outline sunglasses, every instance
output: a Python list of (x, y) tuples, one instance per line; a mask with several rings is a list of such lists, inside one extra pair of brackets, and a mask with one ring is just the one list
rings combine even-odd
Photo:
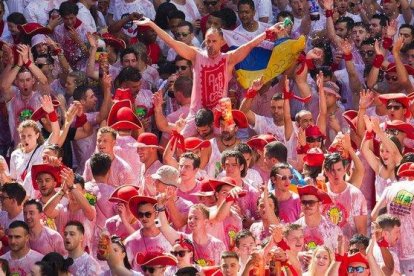
[(183, 71), (187, 69), (189, 67), (187, 66), (175, 66), (177, 72), (178, 71)]
[(145, 216), (146, 218), (150, 218), (153, 213), (151, 212), (138, 212), (138, 216), (139, 218), (143, 218)]
[(354, 248), (356, 249), (350, 249), (349, 251), (349, 255), (355, 254), (361, 251), (358, 250), (360, 249)]
[(305, 206), (310, 206), (310, 207), (314, 206), (317, 202), (320, 202), (316, 200), (301, 200), (301, 204)]
[(397, 111), (401, 109), (403, 107), (399, 105), (389, 105), (385, 108), (387, 108), (387, 110), (393, 110)]
[(147, 272), (147, 270), (150, 274), (154, 273), (157, 268), (158, 267), (151, 267), (145, 266), (141, 266), (141, 268), (143, 272)]
[(180, 36), (184, 37), (188, 37), (187, 36), (191, 34), (189, 33), (184, 33), (176, 32), (175, 35), (177, 37), (182, 37)]
[(349, 274), (350, 273), (357, 272), (357, 273), (361, 273), (365, 271), (365, 269), (367, 269), (366, 267), (360, 266), (352, 267), (354, 266), (348, 266), (347, 270)]
[(386, 134), (396, 136), (401, 132), (397, 129), (387, 129), (385, 130)]
[(387, 74), (386, 73), (385, 78), (387, 81), (393, 80), (391, 81), (398, 81), (398, 76), (391, 76)]
[(375, 52), (372, 50), (368, 50), (370, 51), (361, 51), (359, 52), (362, 57), (369, 56), (367, 57), (371, 57), (374, 56)]
[(204, 5), (207, 6), (214, 6), (219, 2), (217, 1), (203, 1)]
[(41, 69), (45, 66), (49, 65), (51, 64), (45, 63), (43, 64), (39, 63), (35, 65), (40, 69)]
[(178, 251), (172, 251), (170, 252), (173, 256), (178, 257), (176, 256), (183, 257), (185, 256), (187, 252), (190, 252), (187, 250), (182, 250)]
[(317, 142), (322, 142), (323, 138), (321, 137), (306, 137), (306, 142), (310, 143)]
[(290, 176), (283, 175), (283, 176), (279, 174), (277, 174), (277, 178), (278, 176), (282, 181), (291, 180), (295, 177), (292, 175), (288, 175)]

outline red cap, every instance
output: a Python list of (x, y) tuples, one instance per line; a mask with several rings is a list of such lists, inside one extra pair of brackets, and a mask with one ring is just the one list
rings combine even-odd
[(19, 31), (26, 35), (31, 37), (38, 34), (49, 34), (51, 33), (51, 29), (48, 28), (41, 25), (41, 24), (33, 22), (29, 23), (23, 24), (22, 25), (18, 25), (18, 27)]
[(306, 137), (325, 137), (321, 131), (318, 126), (314, 125), (310, 125), (305, 129), (305, 133)]
[(32, 183), (34, 189), (37, 190), (39, 189), (36, 180), (38, 175), (42, 173), (46, 173), (52, 175), (52, 176), (55, 180), (57, 183), (56, 187), (60, 187), (61, 185), (61, 179), (60, 174), (62, 167), (62, 166), (57, 167), (49, 164), (40, 164), (38, 165), (33, 165), (31, 169), (31, 173)]
[[(34, 121), (38, 121), (42, 118), (46, 116), (47, 114), (42, 107), (40, 107), (34, 111), (31, 117), (32, 120)], [(52, 100), (52, 103), (55, 110), (59, 109), (60, 103), (58, 100)]]
[(140, 25), (142, 26), (138, 26), (136, 30), (136, 31), (140, 33), (144, 32), (148, 30), (152, 30), (152, 28), (148, 26), (144, 26)]
[(390, 121), (386, 122), (385, 129), (396, 129), (400, 131), (405, 133), (409, 139), (414, 139), (414, 128), (411, 124), (404, 122), (400, 120), (392, 120), (394, 121)]
[(348, 256), (347, 257), (347, 264), (350, 265), (352, 263), (361, 263), (365, 264), (369, 269), (369, 265), (368, 261), (365, 256), (358, 252), (358, 253)]
[(151, 133), (145, 132), (139, 135), (136, 143), (133, 144), (133, 146), (140, 147), (152, 147), (160, 149), (162, 149), (161, 145), (160, 147), (159, 144), (158, 138), (155, 134)]
[(130, 198), (129, 203), (129, 208), (132, 214), (138, 219), (138, 204), (143, 203), (147, 203), (155, 205), (157, 202), (157, 200), (156, 199), (152, 197), (142, 196), (137, 195)]
[(357, 122), (357, 118), (358, 112), (354, 110), (348, 110), (343, 113), (343, 116), (345, 120), (354, 131), (356, 131)]
[(128, 100), (122, 100), (114, 103), (110, 111), (108, 117), (108, 126), (109, 126), (116, 130), (124, 129), (133, 130), (142, 128), (142, 124), (131, 108), (131, 102)]
[(403, 163), (399, 168), (397, 174), (400, 177), (414, 177), (414, 162), (405, 162), (407, 163)]
[(131, 185), (122, 185), (115, 189), (108, 200), (111, 202), (116, 202), (114, 203), (121, 202), (128, 203), (130, 199), (131, 198), (138, 195), (138, 193), (139, 187)]
[(146, 252), (146, 254), (142, 254), (141, 252), (138, 252), (135, 257), (136, 263), (140, 265), (141, 266), (176, 266), (177, 264), (177, 259), (173, 256), (172, 255), (160, 252)]
[(210, 196), (214, 195), (215, 191), (214, 190), (210, 184), (210, 180), (208, 179), (203, 179), (199, 185), (201, 185), (200, 191), (198, 192), (193, 193), (190, 195), (199, 196)]
[(102, 39), (104, 40), (105, 44), (110, 45), (119, 50), (124, 49), (126, 48), (126, 44), (124, 40), (118, 38), (109, 33), (105, 33), (103, 34), (102, 35)]
[(305, 186), (298, 186), (297, 188), (299, 196), (301, 197), (305, 195), (311, 195), (315, 196), (324, 204), (328, 204), (332, 203), (332, 200), (328, 194), (323, 191), (319, 189), (315, 186), (311, 185), (307, 185)]
[(210, 185), (213, 189), (215, 192), (220, 186), (225, 185), (229, 185), (233, 187), (237, 187), (237, 184), (235, 180), (231, 177), (224, 177), (219, 180), (215, 179), (213, 179), (209, 180)]
[[(238, 110), (232, 110), (232, 116), (235, 123), (239, 128), (246, 128), (248, 127), (248, 123), (246, 115), (242, 112)], [(220, 126), (220, 122), (221, 114), (223, 114), (219, 111), (215, 112), (214, 113), (214, 126), (217, 128), (221, 127)]]
[(276, 137), (272, 134), (262, 134), (254, 136), (253, 137), (249, 139), (246, 143), (254, 150), (258, 150), (263, 151), (264, 147), (269, 143), (275, 141), (277, 141)]
[(192, 151), (203, 148), (207, 148), (211, 146), (211, 144), (209, 140), (203, 140), (199, 138), (195, 137), (189, 137), (184, 139), (184, 150), (187, 151)]
[[(390, 63), (387, 67), (386, 72), (388, 73), (393, 72), (397, 72), (396, 68), (396, 64), (394, 63)], [(404, 64), (404, 65), (406, 69), (408, 74), (410, 75), (414, 75), (414, 68), (407, 64)]]
[(411, 112), (409, 110), (410, 99), (406, 94), (402, 93), (389, 93), (387, 94), (383, 94), (379, 96), (380, 101), (385, 105), (386, 105), (391, 101), (395, 101), (401, 104), (402, 104), (403, 107), (406, 108), (406, 113), (403, 115), (407, 118), (411, 116)]
[(310, 166), (315, 167), (322, 166), (325, 157), (323, 151), (319, 148), (312, 148), (310, 149), (309, 149), (303, 159), (305, 164), (308, 166)]
[(127, 88), (117, 88), (115, 92), (113, 98), (113, 100), (117, 101), (126, 100), (130, 100), (131, 104), (134, 102), (134, 98), (131, 89)]

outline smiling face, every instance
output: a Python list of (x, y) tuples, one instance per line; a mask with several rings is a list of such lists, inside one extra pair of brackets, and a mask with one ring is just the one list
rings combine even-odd
[(49, 196), (54, 193), (54, 190), (57, 185), (57, 183), (53, 176), (51, 174), (47, 173), (39, 173), (36, 178), (36, 182), (40, 191), (41, 195), (46, 197)]
[(208, 221), (208, 217), (205, 216), (202, 211), (198, 208), (190, 208), (189, 214), (188, 217), (188, 226), (191, 231), (191, 232), (195, 232), (203, 230), (204, 231), (206, 226), (207, 226)]
[(36, 225), (40, 225), (41, 214), (37, 208), (36, 205), (32, 204), (28, 204), (30, 205), (26, 205), (23, 210), (24, 221), (28, 224), (29, 228), (32, 228), (36, 226)]
[(304, 235), (303, 230), (291, 230), (287, 236), (286, 237), (287, 244), (289, 244), (291, 248), (292, 251), (297, 252), (298, 252), (302, 251), (304, 244)]
[(324, 249), (325, 248), (319, 248), (315, 254), (314, 256), (314, 260), (313, 260), (318, 268), (318, 271), (326, 271), (330, 263), (330, 259), (329, 252)]
[(97, 138), (97, 142), (96, 147), (98, 151), (98, 152), (105, 153), (112, 155), (113, 153), (113, 149), (115, 145), (116, 141), (117, 140), (113, 138), (112, 134), (108, 133), (104, 133), (98, 132)]

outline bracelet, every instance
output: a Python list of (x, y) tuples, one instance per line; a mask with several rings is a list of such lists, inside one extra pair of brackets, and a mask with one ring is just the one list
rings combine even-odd
[(12, 67), (14, 68), (18, 68), (19, 71), (22, 67), (16, 64)]
[(335, 254), (335, 261), (338, 262), (343, 262), (345, 258), (345, 257), (336, 253)]
[(382, 44), (384, 49), (390, 49), (392, 46), (393, 42), (392, 38), (388, 37), (384, 37), (383, 40), (383, 44)]
[(306, 154), (307, 152), (310, 148), (309, 144), (306, 144), (306, 145), (298, 147), (297, 150), (297, 154)]
[(55, 110), (51, 111), (53, 112), (48, 113), (48, 115), (50, 122), (57, 122), (58, 120), (57, 114)]
[(343, 57), (345, 61), (352, 61), (353, 57), (352, 53), (347, 53), (349, 54), (344, 54)]
[(367, 131), (365, 134), (365, 139), (367, 140), (371, 140), (375, 137), (375, 133), (372, 131)]
[(326, 18), (332, 17), (333, 15), (333, 10), (326, 10), (325, 13)]
[(159, 207), (158, 204), (155, 204), (154, 207), (155, 211), (159, 212), (163, 212), (166, 211), (166, 207), (165, 206)]
[(33, 62), (29, 59), (24, 65), (26, 68), (30, 67), (30, 66), (32, 63)]
[(84, 112), (81, 116), (77, 116), (76, 119), (75, 124), (75, 128), (77, 128), (81, 127), (87, 122), (87, 118), (85, 113)]
[(382, 55), (376, 55), (373, 62), (373, 66), (376, 68), (380, 68), (381, 67), (384, 60), (384, 56)]
[(265, 32), (265, 40), (269, 40), (272, 41), (276, 40), (277, 36), (275, 33), (268, 29)]
[(255, 98), (256, 94), (257, 96), (258, 91), (253, 89), (254, 88), (249, 88), (247, 91), (246, 96), (244, 96), (248, 99), (252, 99)]

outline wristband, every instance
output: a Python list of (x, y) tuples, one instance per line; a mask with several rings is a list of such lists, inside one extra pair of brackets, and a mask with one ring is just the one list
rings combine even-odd
[(276, 40), (277, 36), (276, 34), (269, 29), (268, 28), (265, 32), (265, 40), (273, 41)]
[(338, 262), (343, 262), (345, 259), (345, 257), (336, 253), (335, 254), (335, 261)]
[(389, 246), (388, 242), (383, 238), (378, 241), (377, 242), (378, 246), (381, 248), (388, 248)]
[(392, 38), (388, 37), (384, 37), (383, 40), (383, 44), (382, 44), (384, 49), (390, 49), (392, 46), (393, 42)]
[(306, 154), (307, 152), (310, 148), (309, 144), (306, 144), (306, 145), (298, 147), (297, 150), (297, 154)]
[[(236, 198), (229, 194), (228, 194), (226, 198), (226, 202), (231, 202), (236, 200)], [(238, 195), (239, 198), (244, 196), (248, 193), (247, 192), (243, 190), (239, 192)]]
[(381, 67), (384, 60), (384, 56), (382, 55), (376, 55), (373, 62), (373, 66), (376, 68), (380, 68)]
[(306, 61), (305, 61), (307, 66), (309, 70), (312, 70), (316, 68), (312, 59), (306, 59)]
[(50, 122), (57, 122), (58, 120), (57, 114), (55, 110), (51, 111), (53, 112), (48, 113), (48, 115)]
[(325, 13), (326, 18), (332, 17), (333, 15), (333, 10), (326, 10)]
[(249, 88), (247, 91), (245, 98), (250, 99), (256, 98), (254, 97), (257, 95), (258, 91), (253, 89), (254, 88)]
[(75, 128), (79, 128), (83, 126), (87, 121), (87, 118), (85, 113), (84, 112), (81, 116), (77, 116), (76, 119), (75, 124)]
[(33, 62), (29, 59), (24, 65), (26, 68), (30, 67), (30, 66), (32, 63)]
[(371, 140), (375, 137), (375, 133), (372, 131), (367, 131), (365, 134), (365, 139), (367, 140)]
[(349, 54), (344, 54), (343, 57), (345, 61), (352, 61), (353, 57), (352, 53), (347, 53)]
[(286, 241), (282, 239), (281, 241), (277, 243), (277, 246), (283, 250), (286, 251), (286, 250), (290, 250), (290, 246), (285, 242)]
[(18, 68), (19, 71), (22, 67), (16, 64), (15, 64), (13, 68)]

